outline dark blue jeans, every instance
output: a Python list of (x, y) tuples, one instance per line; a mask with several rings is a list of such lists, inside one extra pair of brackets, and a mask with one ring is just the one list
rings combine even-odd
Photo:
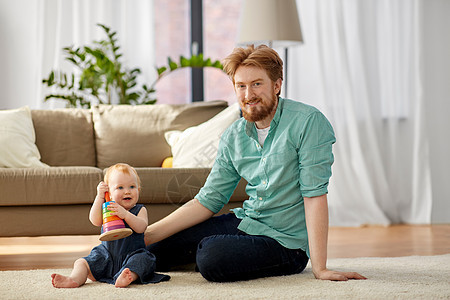
[(236, 218), (234, 214), (228, 214), (215, 217), (178, 233), (160, 242), (150, 245), (146, 248), (156, 256), (156, 271), (169, 271), (177, 266), (196, 262), (198, 269), (204, 278), (210, 281), (222, 282), (254, 279), (263, 277), (296, 274), (302, 272), (307, 265), (308, 257), (302, 249), (289, 249), (282, 246), (274, 239), (264, 236), (248, 235), (237, 228), (241, 220)]

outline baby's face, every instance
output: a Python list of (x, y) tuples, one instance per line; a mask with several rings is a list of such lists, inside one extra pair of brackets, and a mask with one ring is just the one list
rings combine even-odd
[(134, 174), (127, 174), (117, 171), (113, 171), (110, 176), (109, 181), (109, 191), (111, 199), (123, 207), (127, 210), (129, 210), (135, 206), (138, 201), (139, 197), (139, 188), (137, 179)]

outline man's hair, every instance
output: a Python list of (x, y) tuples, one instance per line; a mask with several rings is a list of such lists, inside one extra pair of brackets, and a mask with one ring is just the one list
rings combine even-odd
[(109, 182), (109, 178), (111, 174), (113, 171), (117, 171), (128, 175), (134, 174), (137, 180), (139, 190), (141, 187), (141, 181), (135, 169), (129, 165), (125, 163), (118, 163), (108, 168), (104, 176), (104, 181), (107, 185)]
[(235, 48), (232, 53), (223, 60), (223, 69), (230, 78), (234, 84), (235, 83), (234, 78), (236, 70), (241, 66), (252, 66), (264, 69), (267, 73), (270, 79), (274, 82), (279, 79), (283, 79), (283, 62), (276, 51), (265, 45), (256, 46), (256, 49), (254, 45), (250, 45), (245, 48)]

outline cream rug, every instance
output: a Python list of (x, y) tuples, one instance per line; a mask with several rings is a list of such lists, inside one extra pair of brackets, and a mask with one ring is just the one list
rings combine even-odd
[(118, 289), (112, 285), (88, 281), (86, 285), (76, 289), (57, 289), (52, 287), (50, 274), (56, 272), (66, 275), (70, 274), (70, 269), (17, 271), (0, 271), (0, 299), (155, 299), (335, 299), (450, 299), (450, 254), (435, 256), (417, 256), (388, 258), (329, 259), (328, 264), (329, 268), (334, 269), (359, 272), (370, 279), (362, 281), (333, 282), (314, 279), (309, 265), (303, 273), (297, 275), (267, 278), (243, 282), (227, 283), (210, 283), (203, 279), (199, 273), (187, 271), (167, 273), (172, 276), (170, 281), (158, 284), (138, 285), (132, 285), (128, 288)]

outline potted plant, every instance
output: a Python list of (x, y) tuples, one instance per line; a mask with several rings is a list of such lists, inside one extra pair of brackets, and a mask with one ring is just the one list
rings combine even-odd
[(154, 104), (158, 100), (152, 95), (156, 92), (155, 87), (158, 81), (171, 72), (181, 68), (190, 67), (213, 67), (223, 69), (220, 61), (213, 61), (209, 58), (205, 59), (201, 53), (193, 55), (189, 58), (181, 56), (178, 62), (169, 57), (167, 66), (157, 67), (157, 78), (149, 88), (145, 83), (141, 87), (137, 87), (137, 77), (141, 72), (140, 68), (128, 69), (122, 64), (121, 59), (120, 47), (117, 43), (116, 32), (104, 25), (96, 24), (104, 30), (106, 38), (99, 41), (94, 41), (94, 46), (84, 46), (80, 48), (70, 47), (63, 48), (65, 59), (73, 64), (81, 72), (78, 76), (52, 70), (48, 76), (42, 82), (49, 87), (53, 86), (60, 90), (64, 93), (52, 93), (46, 96), (44, 101), (54, 98), (63, 100), (67, 102), (67, 107), (76, 107), (91, 108), (91, 102), (102, 104), (113, 104), (113, 98), (117, 96), (118, 104)]

